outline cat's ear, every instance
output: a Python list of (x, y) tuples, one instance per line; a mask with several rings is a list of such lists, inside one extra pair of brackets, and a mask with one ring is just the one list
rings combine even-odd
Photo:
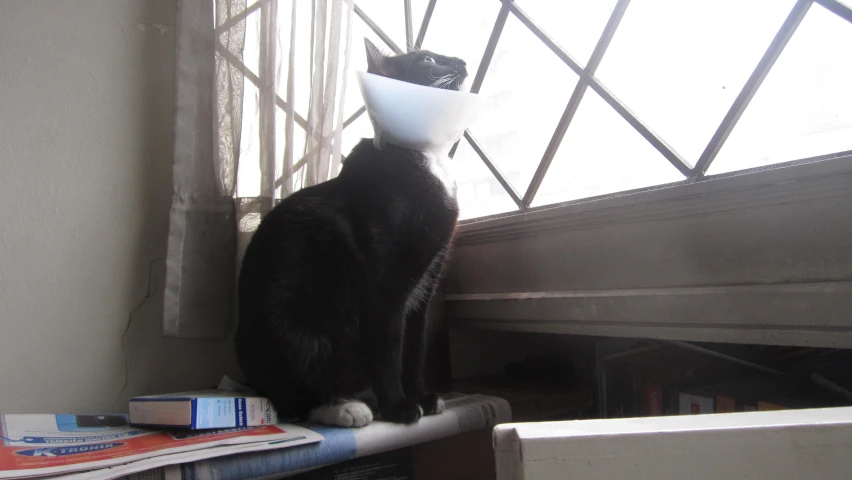
[(368, 73), (383, 75), (387, 74), (384, 64), (385, 56), (369, 39), (364, 39), (366, 48), (368, 67)]

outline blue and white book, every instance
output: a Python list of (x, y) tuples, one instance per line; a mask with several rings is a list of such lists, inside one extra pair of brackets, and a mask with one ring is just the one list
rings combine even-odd
[(129, 418), (132, 425), (150, 427), (184, 428), (195, 430), (273, 425), (278, 423), (278, 417), (270, 401), (265, 397), (247, 395), (233, 391), (221, 390), (202, 391), (134, 397), (129, 400)]

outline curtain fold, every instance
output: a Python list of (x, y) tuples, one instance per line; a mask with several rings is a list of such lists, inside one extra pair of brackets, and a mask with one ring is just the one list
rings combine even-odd
[(164, 311), (164, 333), (175, 337), (224, 338), (233, 333), (236, 317), (236, 278), (242, 254), (260, 220), (282, 198), (299, 189), (330, 179), (338, 172), (343, 112), (351, 41), (352, 3), (344, 0), (180, 0), (177, 11), (175, 129), (172, 206), (170, 217)]

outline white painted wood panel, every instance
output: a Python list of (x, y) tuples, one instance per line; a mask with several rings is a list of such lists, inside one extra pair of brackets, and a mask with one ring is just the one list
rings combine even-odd
[(852, 477), (852, 407), (839, 408), (705, 415), (513, 424), (498, 425), (494, 433), (498, 480), (524, 480), (563, 479), (582, 480), (627, 479), (748, 479), (771, 478), (776, 480), (795, 479), (839, 479)]

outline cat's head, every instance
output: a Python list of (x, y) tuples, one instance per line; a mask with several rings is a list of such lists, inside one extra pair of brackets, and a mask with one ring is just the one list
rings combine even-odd
[(468, 74), (465, 62), (459, 58), (444, 56), (425, 50), (416, 50), (396, 55), (386, 55), (381, 51), (369, 40), (365, 38), (368, 63), (368, 73), (374, 74), (419, 85), (458, 91)]

